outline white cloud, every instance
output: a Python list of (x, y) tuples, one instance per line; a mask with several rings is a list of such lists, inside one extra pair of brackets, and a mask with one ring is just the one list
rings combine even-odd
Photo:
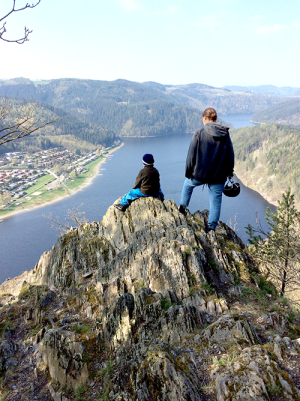
[(277, 24), (273, 24), (275, 25), (270, 25), (262, 26), (258, 28), (257, 27), (256, 33), (261, 34), (266, 34), (275, 33), (280, 31), (284, 29), (285, 27), (283, 25)]
[(141, 9), (142, 7), (137, 1), (133, 0), (121, 0), (121, 2), (125, 9), (129, 11), (133, 11)]

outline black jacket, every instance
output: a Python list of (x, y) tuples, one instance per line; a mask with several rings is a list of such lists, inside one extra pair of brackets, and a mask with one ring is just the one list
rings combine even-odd
[(233, 175), (234, 163), (234, 153), (232, 143), (229, 134), (229, 128), (215, 123), (207, 123), (204, 127), (196, 131), (193, 136), (189, 149), (186, 162), (186, 171), (185, 175), (188, 179), (192, 177), (196, 180), (203, 183), (214, 184), (222, 183), (226, 181), (227, 176)]
[(145, 195), (150, 195), (148, 196), (154, 195), (155, 197), (158, 193), (160, 188), (160, 178), (158, 170), (155, 167), (147, 165), (141, 170), (140, 171), (136, 179), (135, 185), (134, 185), (133, 189), (135, 189), (140, 188), (141, 192)]

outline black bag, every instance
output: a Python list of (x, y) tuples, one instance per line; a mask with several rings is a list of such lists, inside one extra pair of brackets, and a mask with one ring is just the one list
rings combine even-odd
[(224, 195), (230, 197), (235, 197), (239, 195), (240, 193), (240, 184), (233, 181), (233, 178), (228, 178), (228, 180), (225, 185), (223, 192)]

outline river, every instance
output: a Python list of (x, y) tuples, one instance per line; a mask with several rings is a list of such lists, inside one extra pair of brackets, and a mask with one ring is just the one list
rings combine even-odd
[[(146, 153), (153, 153), (155, 160), (155, 165), (160, 172), (162, 189), (167, 199), (174, 199), (178, 205), (184, 177), (184, 171), (185, 161), (192, 134), (184, 134), (154, 138), (129, 138), (124, 140), (124, 146), (110, 155), (106, 162), (102, 164), (100, 173), (96, 176), (91, 184), (73, 195), (60, 201), (6, 218), (0, 225), (0, 284), (7, 278), (12, 278), (27, 270), (34, 268), (42, 253), (51, 249), (59, 234), (50, 227), (50, 222), (44, 216), (51, 216), (56, 219), (63, 221), (69, 209), (82, 204), (81, 210), (85, 212), (85, 217), (90, 221), (101, 221), (108, 207), (117, 199), (130, 190), (134, 183), (138, 172), (142, 167), (142, 156)], [(255, 226), (256, 212), (263, 223), (266, 208), (269, 204), (256, 192), (242, 185), (241, 194), (236, 198), (223, 198), (221, 221), (233, 225), (236, 218), (236, 228), (239, 236), (246, 242), (247, 238), (244, 227), (249, 223)], [(191, 212), (209, 208), (207, 189), (196, 188), (193, 194), (189, 208)], [(237, 128), (250, 125), (250, 115), (222, 116), (223, 119), (233, 124)]]

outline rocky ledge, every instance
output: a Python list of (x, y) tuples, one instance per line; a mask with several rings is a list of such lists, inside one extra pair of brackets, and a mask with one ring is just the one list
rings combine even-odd
[(204, 234), (207, 211), (182, 216), (173, 201), (148, 198), (136, 200), (124, 214), (111, 206), (101, 222), (87, 223), (62, 235), (50, 251), (43, 254), (34, 269), (15, 279), (5, 281), (0, 288), (0, 393), (3, 400), (15, 401), (50, 400), (136, 400), (140, 401), (161, 400), (216, 400), (220, 401), (241, 400), (299, 400), (300, 324), (299, 317), (287, 300), (279, 298), (274, 287), (263, 278), (247, 253), (244, 245), (232, 229), (220, 222), (215, 233)]

